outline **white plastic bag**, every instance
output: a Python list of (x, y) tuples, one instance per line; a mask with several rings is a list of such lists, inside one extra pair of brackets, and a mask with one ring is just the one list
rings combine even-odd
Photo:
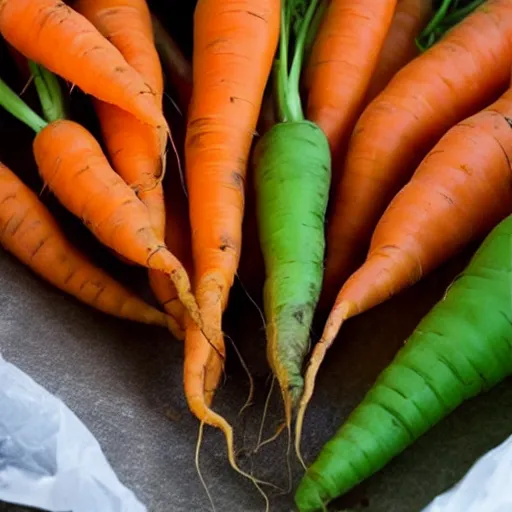
[(17, 504), (35, 507), (53, 512), (146, 512), (146, 508), (137, 500), (133, 493), (121, 484), (106, 459), (97, 441), (90, 432), (64, 403), (48, 392), (15, 366), (3, 360), (0, 355), (0, 500)]
[(499, 446), (490, 451), (476, 462), (459, 483), (447, 492), (438, 496), (423, 512), (512, 512), (512, 435)]

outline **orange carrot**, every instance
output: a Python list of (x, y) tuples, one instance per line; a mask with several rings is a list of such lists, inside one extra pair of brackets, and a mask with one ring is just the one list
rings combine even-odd
[[(166, 230), (165, 241), (170, 251), (177, 256), (191, 276), (194, 265), (192, 265), (190, 224), (188, 213), (188, 201), (183, 187), (181, 171), (176, 163), (171, 161), (171, 168), (166, 171), (166, 176), (163, 184), (165, 192), (166, 224)], [(160, 303), (169, 314), (178, 320), (184, 336), (185, 324), (185, 311), (177, 296), (176, 290), (170, 279), (164, 273), (156, 271), (149, 271), (150, 284), (153, 292)], [(176, 109), (170, 108), (170, 119), (180, 157), (184, 142), (184, 136), (185, 128), (182, 115)], [(182, 56), (177, 61), (183, 73), (183, 85), (187, 85), (190, 93), (192, 89), (192, 70), (190, 65)], [(188, 108), (188, 98), (187, 103), (180, 106), (185, 112)], [(159, 31), (164, 31), (163, 27), (160, 26)], [(174, 64), (174, 60), (170, 64), (171, 68)], [(185, 72), (187, 67), (190, 72)], [(166, 33), (165, 38), (169, 37)]]
[(306, 80), (308, 92), (307, 118), (320, 126), (326, 135), (335, 161), (358, 115), (392, 19), (397, 0), (384, 0), (377, 2), (373, 0), (332, 0), (326, 11), (313, 47), (306, 71)]
[(126, 61), (118, 50), (98, 32), (91, 23), (60, 0), (0, 0), (0, 32), (8, 42), (28, 58), (43, 65), (51, 71), (78, 86), (85, 92), (106, 102), (111, 103), (131, 113), (141, 121), (151, 125), (165, 127), (166, 123), (154, 100), (155, 93), (143, 79)]
[[(97, 100), (94, 105), (99, 118), (103, 136), (113, 167), (136, 192), (138, 196), (147, 207), (155, 230), (163, 238), (165, 227), (165, 211), (162, 188), (160, 182), (163, 175), (167, 134), (165, 127), (158, 128), (143, 123), (129, 113), (113, 105)], [(74, 8), (94, 25), (102, 35), (110, 41), (121, 53), (129, 65), (139, 73), (155, 94), (155, 100), (158, 108), (162, 110), (163, 79), (159, 59), (154, 45), (150, 13), (145, 0), (80, 0), (73, 4)]]
[[(137, 198), (135, 194), (111, 168), (96, 140), (85, 128), (71, 121), (61, 120), (49, 124), (38, 133), (34, 141), (34, 152), (39, 171), (44, 181), (62, 203), (69, 211), (83, 220), (86, 225), (100, 241), (126, 258), (141, 265), (164, 272), (169, 275), (177, 289), (179, 297), (194, 321), (203, 329), (203, 324), (195, 299), (191, 292), (189, 278), (181, 263), (167, 249), (163, 241), (153, 231), (147, 210)], [(214, 331), (207, 333), (208, 337), (213, 337), (218, 334)]]
[(366, 105), (381, 92), (397, 72), (420, 53), (414, 39), (419, 35), (432, 13), (432, 0), (398, 0), (394, 16), (369, 85), (365, 101)]
[[(221, 320), (239, 261), (244, 200), (244, 184), (250, 149), (267, 80), (269, 76), (278, 40), (280, 16), (280, 2), (276, 0), (243, 0), (219, 2), (215, 0), (200, 0), (196, 8), (194, 22), (193, 91), (189, 112), (185, 149), (187, 180), (189, 196), (196, 296), (205, 320), (220, 329)], [(217, 379), (205, 376), (205, 372), (221, 375), (224, 355), (224, 341), (220, 338), (215, 341), (215, 348), (208, 344), (197, 329), (187, 329), (185, 341), (185, 392), (190, 409), (200, 420), (224, 430), (232, 453), (230, 426), (220, 421), (209, 408), (214, 389), (205, 398), (205, 382), (216, 384)]]
[(161, 62), (170, 84), (173, 91), (177, 93), (179, 107), (183, 114), (187, 112), (192, 92), (192, 70), (190, 64), (183, 54), (178, 46), (170, 36), (158, 18), (152, 15), (153, 30), (156, 48), (160, 56)]
[(344, 320), (363, 312), (384, 301), (415, 282), (459, 251), (471, 241), (482, 237), (504, 218), (512, 212), (512, 89), (509, 89), (500, 99), (484, 110), (451, 128), (422, 162), (409, 183), (396, 195), (376, 227), (366, 261), (350, 278), (341, 289), (326, 324), (321, 340), (314, 348), (306, 375), (306, 384), (298, 422), (299, 439), (303, 414), (314, 387), (315, 376), (327, 350), (334, 340)]
[[(191, 274), (192, 270), (191, 239), (187, 199), (182, 188), (178, 169), (174, 168), (171, 172), (167, 172), (164, 184), (166, 203), (166, 232), (165, 241), (168, 248), (182, 263), (185, 269)], [(176, 288), (166, 274), (162, 272), (149, 270), (149, 279), (152, 290), (159, 302), (170, 315), (177, 320), (184, 334), (185, 328), (185, 311), (177, 295)]]
[(93, 264), (68, 241), (53, 217), (32, 191), (10, 170), (0, 162), (0, 244), (44, 279), (61, 290), (75, 297), (84, 303), (110, 315), (139, 322), (167, 327), (167, 316), (148, 305)]
[(420, 161), (446, 131), (459, 121), (481, 109), (505, 89), (512, 65), (512, 3), (507, 0), (490, 0), (455, 27), (439, 42), (400, 71), (381, 94), (371, 103), (359, 120), (352, 136), (346, 161), (328, 225), (326, 270), (324, 290), (329, 301), (343, 282), (364, 258), (372, 232), (379, 218), (395, 194), (407, 181)]

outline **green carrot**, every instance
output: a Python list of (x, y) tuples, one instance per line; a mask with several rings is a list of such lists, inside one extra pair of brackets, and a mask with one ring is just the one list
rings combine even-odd
[(381, 468), (464, 401), (494, 386), (512, 373), (512, 216), (509, 216), (492, 231), (476, 253), (465, 271), (455, 279), (443, 298), (420, 323), (388, 368), (384, 370), (371, 390), (332, 439), (325, 445), (318, 458), (308, 470), (297, 490), (295, 499), (300, 512), (324, 511), (327, 502), (346, 492)]
[[(304, 1), (289, 0), (282, 3), (282, 14), (279, 57), (274, 69), (277, 100), (280, 122), (264, 135), (257, 145), (255, 152), (255, 183), (260, 241), (265, 262), (266, 278), (264, 289), (264, 302), (267, 325), (267, 356), (271, 367), (279, 382), (285, 407), (287, 425), (290, 426), (292, 410), (303, 390), (302, 363), (308, 349), (310, 328), (314, 311), (318, 300), (323, 276), (324, 241), (324, 220), (330, 183), (330, 154), (327, 139), (319, 127), (304, 118), (299, 92), (299, 81), (308, 30), (319, 0)], [(288, 63), (291, 39), (295, 43), (290, 67)]]

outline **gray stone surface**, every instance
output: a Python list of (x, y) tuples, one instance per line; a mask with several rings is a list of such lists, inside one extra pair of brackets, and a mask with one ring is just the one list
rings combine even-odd
[[(10, 257), (0, 252), (0, 350), (4, 356), (66, 402), (98, 438), (109, 460), (123, 482), (135, 491), (151, 512), (209, 511), (209, 505), (193, 465), (197, 423), (187, 410), (182, 391), (182, 347), (167, 336), (165, 332), (112, 319), (88, 309), (47, 286)], [(512, 389), (508, 381), (488, 394), (466, 404), (378, 474), (344, 498), (332, 509), (374, 512), (415, 512), (460, 478), (476, 458), (508, 436), (512, 422)], [(317, 392), (308, 414), (303, 444), (307, 461), (311, 459), (361, 397), (419, 319), (439, 296), (457, 267), (452, 265), (393, 301), (347, 324), (328, 357), (318, 382)], [(237, 293), (231, 313), (230, 332), (254, 372), (257, 389), (255, 404), (242, 421), (236, 416), (248, 392), (247, 381), (232, 351), (225, 381), (214, 404), (236, 425), (239, 446), (254, 446), (266, 392), (268, 371), (264, 361), (263, 331), (257, 313), (243, 294)], [(226, 461), (223, 439), (218, 432), (207, 428), (201, 453), (201, 469), (218, 511), (255, 512), (263, 510), (262, 500), (251, 484), (231, 471)], [(279, 441), (242, 461), (244, 468), (279, 485), (286, 485), (286, 445), (284, 435)], [(278, 396), (272, 402), (265, 433), (270, 434), (281, 418)], [(294, 510), (290, 495), (273, 497), (271, 510), (281, 512)], [(21, 508), (0, 504), (0, 512), (21, 512)], [(300, 473), (293, 463), (294, 483)]]

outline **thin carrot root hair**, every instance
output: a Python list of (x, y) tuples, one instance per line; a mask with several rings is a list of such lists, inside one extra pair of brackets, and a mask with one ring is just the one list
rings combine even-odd
[(266, 397), (263, 411), (259, 429), (258, 434), (257, 442), (256, 446), (252, 452), (257, 453), (260, 448), (264, 443), (262, 442), (264, 426), (269, 407), (275, 384), (276, 378), (274, 374), (272, 374), (271, 379), (269, 390)]
[(261, 489), (260, 485), (267, 485), (275, 488), (276, 486), (268, 482), (259, 479), (242, 470), (237, 464), (235, 454), (233, 429), (226, 419), (207, 406), (203, 399), (199, 397), (195, 403), (191, 403), (189, 398), (189, 406), (196, 416), (201, 419), (201, 422), (218, 429), (222, 431), (225, 437), (226, 441), (229, 462), (231, 467), (242, 476), (250, 480), (255, 486), (264, 499), (266, 504), (266, 511), (270, 510), (268, 497), (265, 492)]
[(317, 374), (327, 351), (334, 341), (344, 321), (354, 314), (352, 304), (344, 301), (335, 305), (329, 316), (320, 341), (316, 344), (310, 357), (304, 379), (304, 390), (298, 406), (295, 424), (295, 452), (298, 460), (306, 471), (307, 468), (301, 453), (301, 441), (304, 419), (307, 407), (313, 395)]
[(238, 412), (238, 416), (241, 416), (246, 409), (253, 405), (254, 391), (255, 387), (254, 384), (254, 380), (249, 368), (240, 351), (231, 337), (224, 333), (224, 337), (229, 340), (240, 362), (243, 369), (247, 376), (249, 383), (249, 390), (247, 398), (244, 404)]
[(266, 397), (263, 411), (259, 429), (258, 434), (257, 443), (255, 447), (252, 451), (253, 453), (257, 453), (262, 447), (273, 442), (278, 439), (281, 434), (285, 429), (287, 425), (286, 424), (286, 420), (279, 424), (275, 432), (269, 437), (263, 440), (263, 434), (264, 426), (275, 384), (276, 380), (276, 376), (272, 374), (271, 379), (269, 390)]
[(199, 427), (198, 436), (196, 445), (195, 456), (195, 465), (198, 476), (204, 489), (211, 506), (213, 512), (216, 512), (216, 510), (214, 502), (210, 492), (202, 474), (200, 468), (200, 463), (199, 459), (200, 455), (200, 450), (204, 433), (204, 421), (201, 421)]

